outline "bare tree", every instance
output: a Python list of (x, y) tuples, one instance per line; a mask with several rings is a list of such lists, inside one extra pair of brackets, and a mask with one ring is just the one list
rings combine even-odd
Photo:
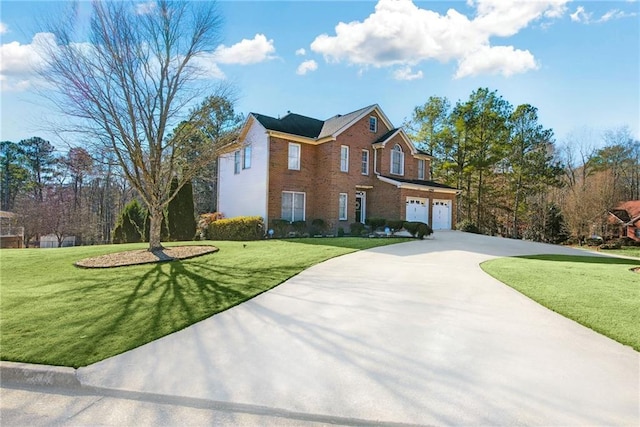
[[(55, 23), (47, 30), (55, 35), (56, 43), (45, 46), (43, 76), (57, 90), (51, 98), (61, 111), (79, 120), (69, 131), (81, 133), (86, 140), (96, 140), (113, 152), (121, 169), (150, 211), (150, 228), (149, 251), (162, 249), (160, 233), (164, 208), (185, 182), (189, 180), (214, 159), (215, 152), (202, 143), (194, 148), (193, 139), (179, 132), (169, 136), (170, 130), (185, 120), (198, 120), (185, 112), (202, 90), (202, 69), (197, 66), (200, 55), (213, 50), (217, 44), (221, 20), (212, 2), (188, 2), (159, 0), (143, 10), (138, 3), (125, 1), (109, 2), (93, 1), (89, 30), (89, 43), (79, 43), (74, 39), (77, 20), (72, 14), (69, 21)], [(172, 177), (177, 177), (180, 183), (175, 191), (169, 191)], [(200, 154), (195, 161), (185, 161), (194, 149)], [(225, 96), (224, 89), (218, 88), (218, 94)], [(77, 14), (77, 4), (71, 11)]]

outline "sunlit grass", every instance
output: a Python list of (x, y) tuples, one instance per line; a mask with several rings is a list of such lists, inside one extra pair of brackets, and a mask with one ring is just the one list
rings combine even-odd
[(399, 239), (328, 238), (239, 242), (186, 242), (181, 244), (213, 244), (221, 249), (217, 253), (182, 261), (105, 269), (82, 269), (72, 266), (79, 259), (120, 251), (145, 248), (146, 244), (115, 245), (52, 249), (32, 249), (0, 250), (0, 359), (5, 360), (78, 367), (84, 366), (139, 346), (181, 329), (245, 301), (279, 284), (318, 262), (357, 250), (406, 241)]

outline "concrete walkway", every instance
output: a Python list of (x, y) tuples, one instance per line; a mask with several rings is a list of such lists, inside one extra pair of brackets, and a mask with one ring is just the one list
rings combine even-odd
[(78, 370), (78, 378), (84, 386), (208, 401), (260, 413), (341, 424), (400, 423), (430, 425), (639, 425), (640, 354), (550, 311), (483, 273), (478, 263), (495, 257), (523, 254), (586, 254), (581, 251), (547, 245), (454, 232), (439, 232), (431, 239), (362, 251), (321, 263), (257, 298), (179, 332), (126, 353)]

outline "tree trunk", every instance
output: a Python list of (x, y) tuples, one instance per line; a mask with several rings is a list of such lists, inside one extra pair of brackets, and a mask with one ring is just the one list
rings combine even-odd
[(149, 252), (157, 251), (163, 249), (163, 247), (161, 244), (161, 231), (163, 215), (163, 211), (162, 206), (159, 205), (149, 206), (150, 210), (150, 220), (149, 243)]
[(522, 184), (522, 176), (523, 175), (519, 174), (515, 194), (515, 200), (513, 216), (513, 225), (512, 238), (519, 238), (518, 227), (518, 212), (520, 204), (520, 195)]

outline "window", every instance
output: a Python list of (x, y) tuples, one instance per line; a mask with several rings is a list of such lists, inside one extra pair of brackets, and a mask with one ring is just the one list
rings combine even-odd
[(397, 175), (404, 175), (404, 154), (400, 145), (396, 144), (392, 150), (391, 157), (391, 173)]
[(348, 197), (347, 193), (340, 193), (339, 196), (339, 220), (347, 220), (347, 205)]
[(372, 116), (372, 117), (369, 118), (369, 129), (371, 132), (376, 133), (377, 131), (377, 118)]
[(241, 158), (241, 154), (239, 150), (234, 152), (234, 174), (239, 174), (240, 172)]
[(288, 150), (288, 169), (293, 170), (300, 170), (300, 144), (293, 143), (289, 143)]
[(248, 145), (243, 148), (243, 169), (249, 169), (251, 166), (251, 155), (252, 149), (251, 145)]
[(368, 175), (369, 173), (369, 151), (365, 149), (366, 150), (362, 150), (361, 171), (362, 175)]
[(418, 179), (423, 180), (425, 179), (425, 161), (421, 159), (419, 159), (418, 162)]
[(348, 172), (349, 154), (349, 147), (344, 145), (341, 146), (340, 157), (340, 171), (344, 172)]
[(282, 201), (281, 218), (292, 222), (305, 220), (305, 193), (299, 192), (290, 192), (286, 191), (282, 193)]

